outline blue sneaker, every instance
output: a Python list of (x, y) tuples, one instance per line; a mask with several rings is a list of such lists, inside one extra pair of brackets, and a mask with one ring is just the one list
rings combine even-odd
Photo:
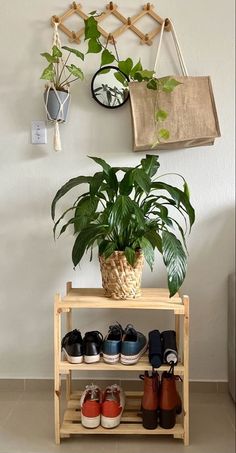
[(123, 332), (122, 326), (118, 323), (114, 325), (110, 325), (108, 333), (103, 342), (103, 346), (102, 348), (103, 352), (103, 356), (104, 362), (111, 364), (113, 364), (119, 362), (119, 360), (121, 349), (121, 344), (122, 340)]
[(127, 365), (131, 365), (137, 363), (139, 359), (145, 352), (147, 348), (148, 344), (147, 338), (140, 332), (136, 331), (132, 325), (128, 324), (125, 329), (122, 341), (121, 350), (121, 358), (120, 360), (122, 364)]

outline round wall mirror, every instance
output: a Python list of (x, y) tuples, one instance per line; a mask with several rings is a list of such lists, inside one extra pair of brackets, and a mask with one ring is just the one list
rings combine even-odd
[(95, 74), (92, 80), (91, 85), (92, 94), (94, 99), (101, 105), (107, 108), (114, 109), (122, 106), (127, 100), (129, 96), (129, 90), (128, 85), (129, 79), (118, 67), (112, 66), (106, 66), (99, 69)]

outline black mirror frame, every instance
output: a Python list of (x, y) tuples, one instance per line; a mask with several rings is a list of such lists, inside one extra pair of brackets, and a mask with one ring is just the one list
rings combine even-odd
[(126, 98), (122, 104), (114, 106), (105, 105), (100, 101), (98, 99), (95, 95), (94, 92), (94, 82), (96, 78), (96, 77), (102, 70), (110, 68), (110, 69), (114, 69), (122, 74), (127, 80), (129, 82), (130, 80), (128, 76), (116, 66), (111, 65), (107, 65), (100, 68), (99, 69), (94, 75), (91, 82), (91, 90), (93, 99), (100, 105), (103, 107), (110, 109), (114, 109), (122, 107), (127, 101), (129, 98), (129, 93), (128, 93)]

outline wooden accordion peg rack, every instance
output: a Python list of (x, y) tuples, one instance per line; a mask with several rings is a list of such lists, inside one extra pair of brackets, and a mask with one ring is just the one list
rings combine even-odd
[[(156, 13), (153, 5), (149, 3), (145, 4), (139, 13), (131, 17), (126, 18), (118, 9), (117, 5), (110, 1), (105, 10), (95, 18), (99, 24), (98, 28), (102, 36), (108, 41), (112, 43), (124, 33), (128, 30), (130, 30), (136, 34), (140, 39), (140, 43), (143, 44), (152, 45), (154, 37), (160, 32), (162, 23), (165, 20), (165, 30), (170, 32), (171, 26), (168, 19), (163, 19)], [(84, 33), (84, 27), (77, 31), (72, 31), (66, 27), (65, 22), (68, 18), (75, 14), (85, 20), (90, 16), (83, 11), (82, 6), (74, 1), (69, 9), (61, 16), (54, 15), (51, 19), (51, 24), (58, 23), (58, 28), (68, 36), (70, 42), (75, 42), (79, 44), (81, 42), (81, 38)], [(136, 26), (137, 22), (145, 16), (150, 16), (158, 25), (151, 32), (144, 33)], [(105, 19), (112, 15), (122, 23), (113, 33), (108, 32), (100, 25)]]

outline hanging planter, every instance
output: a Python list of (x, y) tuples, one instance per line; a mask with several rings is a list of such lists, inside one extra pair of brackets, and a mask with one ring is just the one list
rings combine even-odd
[(69, 108), (70, 98), (71, 97), (69, 91), (61, 91), (57, 90), (53, 87), (48, 86), (45, 91), (44, 96), (44, 100), (47, 113), (47, 119), (50, 121), (66, 122)]
[[(59, 123), (66, 122), (70, 100), (70, 85), (75, 82), (84, 79), (84, 75), (82, 70), (74, 64), (68, 64), (70, 58), (72, 54), (84, 61), (84, 54), (76, 49), (65, 46), (61, 46), (61, 44), (58, 32), (58, 27), (59, 23), (55, 21), (54, 24), (54, 33), (53, 44), (51, 53), (46, 52), (40, 54), (46, 59), (49, 64), (44, 70), (41, 76), (41, 79), (48, 81), (44, 95), (44, 100), (47, 118), (50, 122), (54, 123), (55, 130), (54, 137), (54, 146), (55, 150), (61, 150), (59, 127)], [(62, 54), (64, 50), (66, 54)]]

